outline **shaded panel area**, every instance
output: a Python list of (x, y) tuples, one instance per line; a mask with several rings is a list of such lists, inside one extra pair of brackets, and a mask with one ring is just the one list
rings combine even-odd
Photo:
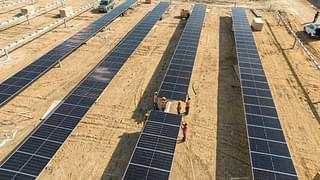
[(218, 107), (217, 138), (216, 167), (216, 179), (224, 179), (241, 178), (245, 179), (250, 177), (250, 160), (246, 135), (245, 118), (243, 112), (243, 107), (240, 88), (239, 79), (235, 71), (234, 66), (236, 62), (236, 56), (231, 28), (232, 22), (231, 17), (222, 16), (219, 20), (220, 21), (219, 28), (219, 63), (218, 86)]

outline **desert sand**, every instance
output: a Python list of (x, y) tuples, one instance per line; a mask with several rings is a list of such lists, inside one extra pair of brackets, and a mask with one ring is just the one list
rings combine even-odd
[[(124, 173), (141, 131), (143, 115), (152, 107), (151, 97), (154, 91), (158, 90), (170, 59), (186, 22), (178, 18), (181, 8), (190, 9), (194, 2), (173, 1), (162, 20), (157, 23), (105, 90), (98, 102), (92, 106), (90, 110), (39, 176), (40, 179), (121, 179)], [(192, 102), (191, 114), (182, 118), (189, 123), (187, 142), (177, 144), (170, 179), (177, 180), (248, 179), (251, 173), (246, 130), (240, 87), (239, 78), (234, 68), (237, 63), (234, 41), (231, 29), (231, 9), (233, 1), (204, 1), (208, 6), (196, 58), (189, 91)], [(311, 39), (303, 33), (303, 24), (312, 21), (315, 9), (307, 0), (281, 0), (271, 4), (267, 1), (243, 1), (237, 1), (238, 6), (247, 7), (247, 15), (251, 23), (253, 16), (248, 8), (255, 7), (261, 13), (265, 22), (262, 32), (253, 32), (261, 59), (268, 80), (285, 135), (299, 178), (304, 180), (311, 179), (320, 169), (320, 72), (309, 62), (305, 53), (297, 46), (293, 47), (294, 39), (287, 31), (285, 27), (278, 24), (276, 10), (282, 10), (285, 17), (312, 53), (320, 59), (320, 41)], [(140, 3), (124, 16), (119, 18), (62, 61), (62, 66), (53, 68), (12, 100), (0, 109), (0, 162), (42, 121), (40, 119), (54, 101), (63, 99), (77, 84), (141, 19), (149, 11), (156, 5), (157, 1), (150, 4)], [(61, 26), (11, 53), (10, 61), (0, 64), (0, 81), (4, 80), (30, 63), (88, 24), (103, 15), (89, 11), (69, 21), (67, 29)], [(0, 45), (12, 41), (16, 35), (22, 35), (54, 20), (58, 11), (55, 10), (32, 20), (31, 25), (21, 24), (0, 32)], [(66, 0), (76, 9), (89, 1)], [(49, 0), (42, 0), (38, 2), (45, 5)]]

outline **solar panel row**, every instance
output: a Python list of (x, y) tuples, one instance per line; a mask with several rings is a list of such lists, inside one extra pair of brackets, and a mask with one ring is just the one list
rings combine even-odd
[(109, 13), (103, 16), (94, 22), (71, 37), (29, 65), (0, 84), (0, 107), (2, 106), (14, 97), (19, 93), (25, 88), (39, 78), (45, 73), (49, 70), (61, 60), (70, 54), (102, 29), (104, 26), (109, 24), (137, 1), (135, 0), (127, 0), (126, 2), (117, 7)]
[(290, 180), (294, 180), (298, 179), (296, 173), (286, 141), (280, 123), (268, 83), (260, 59), (253, 35), (244, 10), (243, 8), (233, 8), (232, 11), (233, 29), (234, 33), (240, 76), (246, 120), (253, 175), (253, 179), (270, 180), (278, 180), (283, 179)]
[(201, 32), (206, 9), (206, 5), (200, 4), (196, 4), (194, 7), (181, 36), (178, 44), (166, 74), (160, 88), (159, 93), (159, 97), (165, 97), (172, 100), (180, 100), (185, 101), (188, 93), (188, 89), (193, 67), (198, 45)]
[(152, 111), (147, 121), (136, 146), (129, 163), (127, 169), (123, 178), (125, 180), (166, 180), (169, 178), (178, 135), (181, 121), (182, 117), (180, 115), (172, 114), (167, 113), (158, 111)]
[[(169, 179), (178, 135), (182, 117), (179, 115), (156, 111), (152, 111), (146, 123), (135, 148), (123, 178), (123, 180), (165, 180)], [(159, 96), (164, 96), (171, 99), (181, 100), (185, 100), (187, 93), (193, 65), (201, 32), (202, 24), (207, 6), (200, 4), (196, 4), (193, 9), (190, 17), (183, 31), (171, 62), (160, 89)]]
[(57, 151), (90, 108), (123, 65), (135, 50), (162, 15), (169, 5), (168, 3), (160, 3), (134, 27), (120, 43), (84, 78), (52, 113), (31, 134), (10, 156), (0, 167), (0, 180), (11, 179), (35, 179)]

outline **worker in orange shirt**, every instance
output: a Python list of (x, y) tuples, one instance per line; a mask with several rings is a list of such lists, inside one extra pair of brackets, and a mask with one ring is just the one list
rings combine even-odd
[(185, 115), (188, 115), (189, 113), (190, 108), (191, 104), (191, 99), (189, 96), (188, 99), (186, 102), (185, 111)]
[(183, 137), (181, 141), (183, 142), (186, 141), (187, 129), (187, 125), (189, 125), (185, 122), (186, 123), (183, 123), (181, 127), (183, 135)]
[(158, 103), (158, 92), (156, 91), (153, 96), (153, 106), (154, 110), (159, 110)]
[(180, 114), (181, 112), (182, 107), (180, 106), (182, 106), (182, 102), (180, 101), (178, 101), (177, 108), (177, 114)]
[(150, 113), (146, 112), (143, 120), (143, 125), (145, 125), (147, 121), (148, 120), (149, 114)]
[(164, 112), (166, 108), (167, 102), (168, 102), (166, 98), (164, 97), (162, 97), (161, 104), (161, 110)]

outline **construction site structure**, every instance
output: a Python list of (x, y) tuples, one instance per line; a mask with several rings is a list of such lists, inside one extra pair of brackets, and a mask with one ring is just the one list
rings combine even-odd
[(251, 25), (253, 30), (256, 31), (261, 31), (263, 28), (264, 23), (262, 19), (262, 18), (255, 17), (255, 19), (254, 17)]
[(181, 9), (180, 16), (182, 18), (187, 18), (191, 15), (190, 14), (189, 10)]
[(68, 16), (72, 15), (73, 11), (72, 7), (68, 6), (66, 7), (65, 7), (59, 10), (59, 16), (62, 17), (70, 17)]
[(21, 14), (24, 15), (30, 14), (34, 12), (34, 6), (32, 5), (28, 6), (26, 6), (22, 8), (21, 9)]

